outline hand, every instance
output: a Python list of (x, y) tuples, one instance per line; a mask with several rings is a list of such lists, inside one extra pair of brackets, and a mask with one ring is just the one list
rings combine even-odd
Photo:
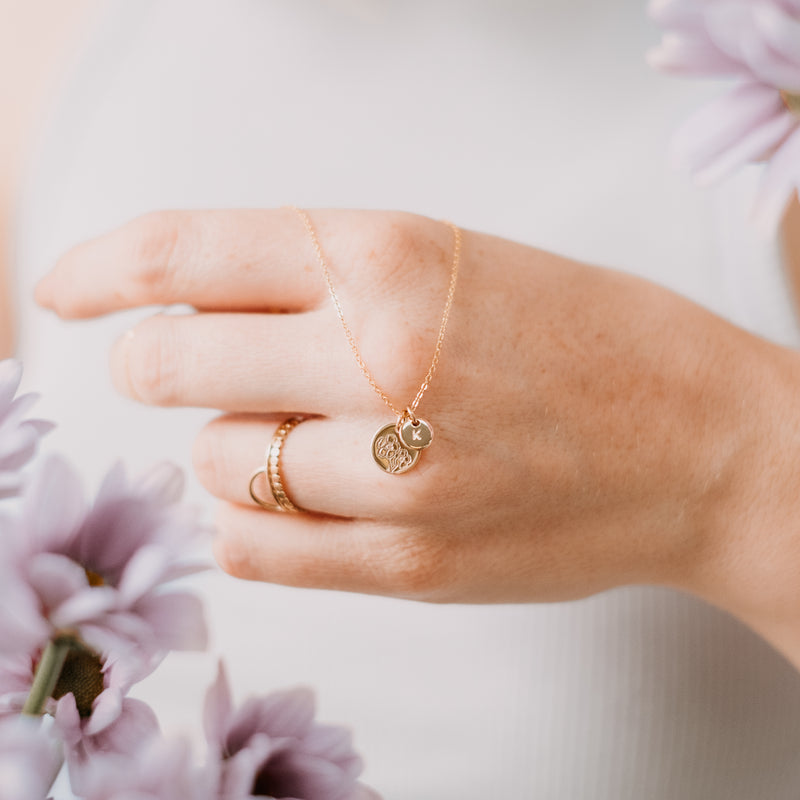
[[(198, 477), (223, 502), (218, 518), (217, 557), (225, 570), (244, 578), (440, 601), (509, 602), (573, 599), (622, 584), (656, 583), (688, 589), (761, 625), (781, 603), (800, 609), (800, 547), (784, 516), (799, 470), (793, 464), (797, 425), (787, 435), (786, 414), (798, 378), (794, 355), (735, 328), (695, 305), (644, 280), (578, 263), (487, 235), (465, 231), (461, 273), (438, 371), (418, 411), (435, 428), (435, 440), (414, 469), (402, 475), (383, 474), (369, 452), (374, 431), (394, 419), (359, 371), (336, 316), (307, 234), (295, 213), (284, 211), (165, 212), (146, 216), (66, 254), (39, 287), (37, 299), (65, 317), (89, 317), (136, 305), (190, 303), (199, 313), (190, 316), (153, 315), (115, 345), (110, 361), (115, 383), (127, 395), (153, 405), (208, 406), (227, 412), (198, 434), (194, 456)], [(449, 280), (452, 236), (447, 226), (418, 216), (385, 212), (314, 211), (312, 217), (358, 346), (378, 383), (401, 408), (413, 398), (431, 359)], [(282, 470), (291, 499), (310, 514), (279, 514), (259, 509), (248, 497), (248, 482), (279, 422), (295, 413), (312, 417), (290, 432), (283, 451)], [(763, 536), (782, 531), (786, 540), (772, 553)], [(761, 587), (743, 589), (744, 563)]]

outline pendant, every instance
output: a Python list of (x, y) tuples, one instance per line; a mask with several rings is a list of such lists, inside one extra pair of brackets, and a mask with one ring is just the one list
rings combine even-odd
[(391, 474), (400, 474), (409, 470), (417, 463), (422, 451), (432, 443), (433, 431), (431, 425), (426, 421), (404, 413), (395, 423), (383, 426), (374, 436), (372, 444), (372, 454), (375, 461), (382, 470)]
[(375, 461), (382, 470), (391, 474), (400, 474), (409, 470), (417, 463), (422, 450), (407, 448), (398, 436), (396, 423), (391, 423), (378, 430), (373, 439), (372, 446), (372, 454)]
[(414, 450), (421, 450), (427, 448), (431, 444), (433, 437), (433, 432), (432, 428), (428, 422), (419, 418), (403, 415), (396, 425), (398, 434), (402, 443), (406, 448)]

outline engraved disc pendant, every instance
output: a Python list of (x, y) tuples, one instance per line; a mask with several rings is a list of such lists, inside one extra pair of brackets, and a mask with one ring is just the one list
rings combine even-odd
[(401, 442), (409, 449), (420, 450), (427, 448), (431, 444), (433, 437), (433, 431), (431, 425), (425, 420), (418, 418), (411, 419), (406, 417), (398, 424), (398, 431)]
[(391, 423), (378, 430), (373, 439), (372, 446), (372, 454), (375, 461), (381, 469), (390, 474), (398, 474), (408, 471), (417, 463), (421, 453), (421, 449), (412, 449), (405, 446), (398, 436), (396, 423)]

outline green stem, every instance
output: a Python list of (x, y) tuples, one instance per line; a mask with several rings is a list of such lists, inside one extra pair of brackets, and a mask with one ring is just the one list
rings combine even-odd
[(22, 711), (25, 715), (39, 716), (43, 714), (47, 699), (51, 697), (59, 678), (68, 653), (71, 646), (71, 640), (66, 637), (60, 637), (49, 642), (46, 647), (36, 670), (31, 689)]

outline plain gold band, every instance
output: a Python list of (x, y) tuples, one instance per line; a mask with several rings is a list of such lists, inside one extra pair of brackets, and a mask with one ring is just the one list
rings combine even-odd
[(275, 511), (282, 511), (281, 507), (277, 505), (277, 502), (271, 503), (264, 500), (256, 493), (256, 482), (260, 475), (264, 475), (265, 482), (269, 488), (268, 481), (266, 475), (267, 471), (266, 467), (259, 467), (251, 476), (249, 484), (249, 492), (250, 496), (255, 503), (266, 510)]
[[(249, 492), (251, 497), (260, 507), (272, 511), (296, 513), (302, 511), (289, 497), (285, 487), (281, 471), (281, 451), (288, 434), (301, 422), (302, 418), (293, 417), (284, 421), (277, 429), (266, 451), (265, 458), (265, 465), (256, 470), (251, 476), (249, 484)], [(255, 490), (255, 483), (261, 474), (264, 474), (275, 504), (270, 503), (260, 498)]]

